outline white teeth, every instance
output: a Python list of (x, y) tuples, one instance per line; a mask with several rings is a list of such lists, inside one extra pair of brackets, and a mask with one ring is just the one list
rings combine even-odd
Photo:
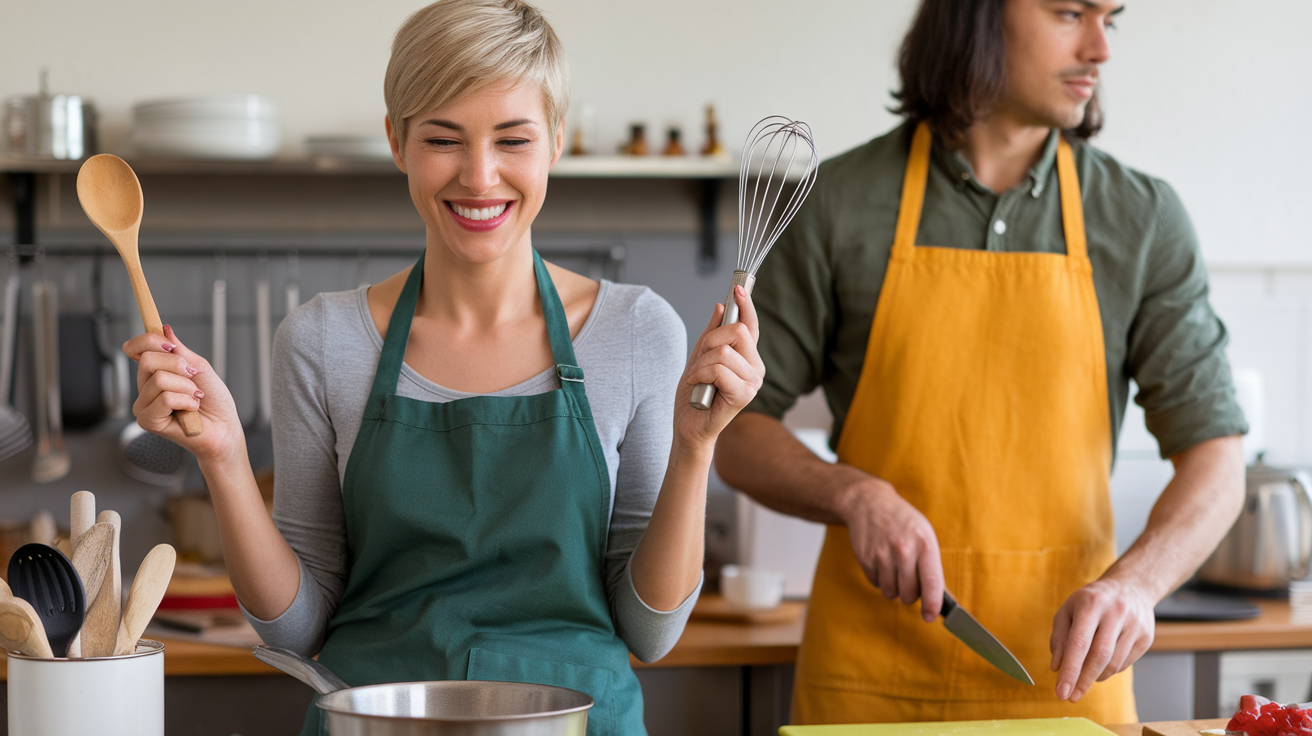
[(478, 221), (484, 221), (496, 218), (504, 212), (507, 206), (507, 202), (492, 207), (480, 208), (467, 208), (451, 203), (452, 209), (459, 215), (464, 218)]

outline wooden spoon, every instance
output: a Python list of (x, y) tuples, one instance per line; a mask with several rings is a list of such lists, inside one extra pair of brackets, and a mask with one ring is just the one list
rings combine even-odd
[(52, 650), (36, 612), (25, 599), (11, 597), (0, 601), (0, 647), (32, 657), (47, 658), (54, 658)]
[(159, 544), (146, 555), (133, 581), (119, 629), (115, 651), (116, 656), (135, 652), (138, 640), (154, 614), (165, 593), (173, 572), (176, 560), (176, 552), (170, 544)]
[[(142, 270), (138, 249), (138, 235), (144, 207), (142, 190), (135, 174), (127, 163), (112, 154), (99, 154), (86, 160), (81, 167), (77, 179), (77, 190), (80, 203), (89, 218), (113, 244), (125, 263), (146, 331), (163, 335), (162, 323)], [(193, 411), (177, 411), (174, 415), (188, 437), (201, 435), (202, 426), (199, 414)]]
[[(101, 522), (82, 535), (72, 557), (72, 563), (82, 581), (89, 610), (102, 590), (105, 580), (112, 578), (112, 549), (116, 532), (113, 525), (107, 522)], [(81, 633), (69, 644), (68, 655), (69, 659), (81, 657)]]
[(113, 529), (113, 535), (109, 550), (110, 560), (101, 585), (92, 599), (88, 593), (87, 617), (79, 636), (82, 657), (104, 657), (113, 655), (116, 644), (121, 612), (121, 574), (119, 552), (119, 541), (121, 534), (121, 520), (116, 511), (105, 510), (96, 517), (98, 522), (110, 524)]

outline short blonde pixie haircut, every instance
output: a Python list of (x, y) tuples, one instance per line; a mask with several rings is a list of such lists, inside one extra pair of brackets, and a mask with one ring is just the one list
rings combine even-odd
[(523, 0), (438, 0), (411, 15), (397, 30), (383, 84), (388, 118), (403, 148), (411, 119), (435, 108), (458, 102), (475, 93), (500, 84), (526, 82), (539, 84), (544, 95), (546, 120), (554, 153), (555, 135), (568, 110), (569, 73), (563, 46), (541, 12)]

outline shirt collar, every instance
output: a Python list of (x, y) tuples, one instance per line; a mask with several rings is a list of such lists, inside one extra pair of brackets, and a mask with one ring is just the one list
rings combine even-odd
[[(933, 156), (939, 164), (946, 169), (954, 181), (963, 181), (981, 192), (991, 192), (979, 183), (969, 165), (959, 151), (947, 149), (937, 137), (934, 140), (934, 149)], [(1055, 162), (1060, 131), (1053, 128), (1048, 136), (1041, 156), (1028, 173), (1028, 177), (1031, 197), (1037, 198), (1043, 193)]]

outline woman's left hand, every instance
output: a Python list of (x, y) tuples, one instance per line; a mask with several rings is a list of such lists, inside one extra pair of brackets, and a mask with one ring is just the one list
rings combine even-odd
[[(675, 441), (695, 445), (712, 445), (721, 431), (756, 395), (763, 382), (765, 368), (757, 349), (759, 331), (757, 315), (751, 298), (740, 285), (733, 290), (740, 314), (740, 322), (720, 326), (725, 305), (717, 304), (710, 321), (696, 343), (676, 394), (675, 417)], [(702, 410), (690, 405), (690, 395), (695, 386), (704, 383), (715, 384), (716, 392), (710, 410)]]

